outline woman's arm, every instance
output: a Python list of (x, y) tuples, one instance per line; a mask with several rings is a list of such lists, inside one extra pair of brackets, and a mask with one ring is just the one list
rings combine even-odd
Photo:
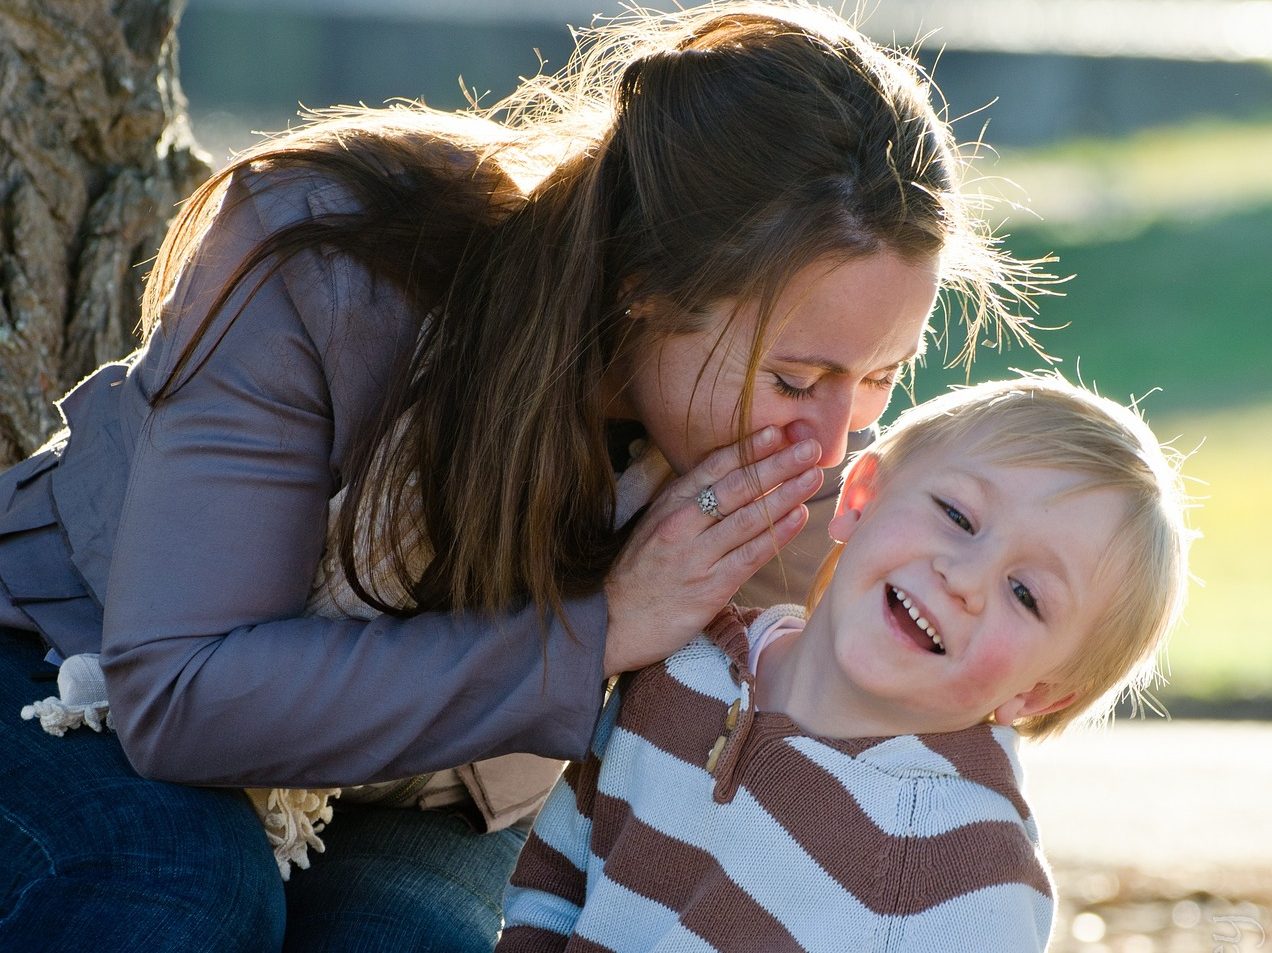
[[(444, 613), (363, 622), (300, 617), (322, 553), (327, 509), (350, 438), (368, 421), (394, 349), (409, 346), (414, 331), (401, 299), (386, 282), (374, 287), (364, 271), (342, 256), (311, 253), (296, 259), (264, 284), (226, 331), (204, 366), (144, 421), (138, 435), (108, 583), (102, 656), (119, 736), (132, 762), (145, 775), (201, 784), (331, 786), (405, 776), (513, 751), (574, 758), (584, 753), (600, 706), (606, 607), (603, 595), (570, 603), (566, 618), (548, 618), (544, 628), (532, 607), (496, 618)], [(150, 376), (142, 387), (158, 386), (184, 343), (182, 331), (194, 327), (248, 249), (265, 234), (341, 197), (303, 182), (248, 197), (238, 182), (175, 293), (186, 310), (176, 328), (159, 332), (133, 373)], [(237, 295), (225, 310), (232, 315), (243, 295)]]

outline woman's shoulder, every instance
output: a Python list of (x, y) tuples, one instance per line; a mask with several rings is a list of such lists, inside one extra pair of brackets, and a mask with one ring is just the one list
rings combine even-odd
[(262, 143), (238, 159), (233, 179), (247, 191), (265, 223), (286, 226), (307, 217), (355, 214), (365, 209), (369, 181), (391, 189), (415, 190), (423, 187), (480, 188), (472, 174), (476, 167), (488, 165), (488, 158), (499, 145), (500, 126), (474, 117), (461, 117), (410, 110), (363, 110), (345, 117), (315, 123), (294, 135)]
[[(326, 170), (303, 165), (243, 164), (230, 175), (223, 195), (176, 282), (136, 373), (144, 389), (154, 392), (178, 371), (177, 386), (184, 387), (195, 373), (217, 375), (216, 368), (240, 369), (267, 340), (272, 359), (298, 366), (310, 359), (322, 370), (323, 386), (338, 419), (363, 420), (377, 389), (381, 390), (397, 353), (410, 346), (421, 322), (405, 295), (390, 282), (379, 280), (363, 261), (309, 237), (279, 255), (260, 257), (292, 227), (302, 227), (325, 216), (355, 212), (358, 200), (349, 184)], [(300, 381), (299, 374), (280, 375), (278, 383)], [(214, 313), (210, 308), (229, 293)]]
[[(378, 281), (370, 264), (334, 246), (310, 237), (293, 245), (283, 241), (279, 247), (291, 249), (278, 257), (277, 268), (292, 303), (311, 337), (321, 347), (335, 339), (346, 340), (349, 320), (369, 330), (371, 324), (379, 325), (379, 335), (388, 334), (395, 325), (416, 325), (405, 297), (388, 282)], [(247, 245), (275, 241), (290, 229), (361, 214), (365, 204), (355, 185), (332, 167), (306, 164), (253, 163), (236, 170), (227, 189), (227, 227), (247, 219), (240, 233), (255, 236)]]
[(234, 172), (227, 190), (227, 201), (245, 201), (251, 205), (260, 224), (262, 235), (268, 236), (288, 227), (327, 215), (356, 214), (362, 206), (352, 184), (333, 170), (316, 164), (282, 164), (271, 162), (257, 162), (244, 165)]

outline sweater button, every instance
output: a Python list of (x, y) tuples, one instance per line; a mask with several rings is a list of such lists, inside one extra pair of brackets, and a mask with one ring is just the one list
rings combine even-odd
[(714, 774), (718, 761), (726, 742), (726, 736), (722, 735), (717, 738), (710, 751), (705, 766), (709, 774)]
[(736, 699), (730, 706), (727, 712), (725, 722), (725, 726), (727, 730), (731, 731), (736, 727), (741, 706), (741, 699)]

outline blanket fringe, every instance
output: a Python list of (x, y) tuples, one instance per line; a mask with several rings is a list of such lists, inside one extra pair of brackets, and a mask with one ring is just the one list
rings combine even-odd
[(50, 735), (61, 737), (69, 730), (86, 725), (96, 732), (100, 732), (105, 728), (113, 730), (114, 726), (108, 704), (67, 705), (58, 697), (51, 696), (21, 708), (21, 717), (25, 720), (39, 719), (41, 727)]
[[(283, 880), (288, 881), (292, 863), (304, 870), (310, 866), (307, 849), (324, 852), (325, 846), (318, 835), (334, 815), (329, 799), (340, 795), (340, 788), (322, 789), (246, 789), (248, 796), (265, 829)], [(106, 685), (98, 653), (85, 653), (69, 657), (61, 663), (57, 682), (60, 696), (51, 696), (21, 708), (21, 717), (26, 720), (38, 719), (43, 730), (52, 736), (63, 737), (66, 732), (86, 725), (96, 732), (115, 729), (106, 696)]]
[(333, 809), (329, 802), (330, 798), (340, 796), (340, 788), (316, 789), (274, 789), (252, 788), (245, 790), (263, 824), (283, 880), (289, 880), (292, 863), (303, 870), (309, 868), (310, 862), (307, 851), (311, 848), (317, 853), (325, 852), (325, 845), (318, 835), (332, 819)]
[(68, 730), (86, 725), (100, 733), (104, 727), (113, 729), (107, 698), (105, 679), (98, 653), (84, 653), (67, 658), (60, 666), (57, 679), (58, 696), (51, 696), (22, 708), (21, 717), (26, 720), (39, 718), (42, 729), (52, 735), (60, 737)]

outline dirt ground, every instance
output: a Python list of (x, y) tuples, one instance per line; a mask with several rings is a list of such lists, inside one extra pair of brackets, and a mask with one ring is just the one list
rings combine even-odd
[(1107, 731), (1080, 732), (1024, 748), (1027, 795), (1038, 816), (1044, 845), (1056, 875), (1060, 909), (1049, 953), (1238, 953), (1272, 949), (1272, 818), (1263, 799), (1272, 791), (1272, 722), (1168, 721), (1156, 719), (1143, 722), (1120, 721)]

